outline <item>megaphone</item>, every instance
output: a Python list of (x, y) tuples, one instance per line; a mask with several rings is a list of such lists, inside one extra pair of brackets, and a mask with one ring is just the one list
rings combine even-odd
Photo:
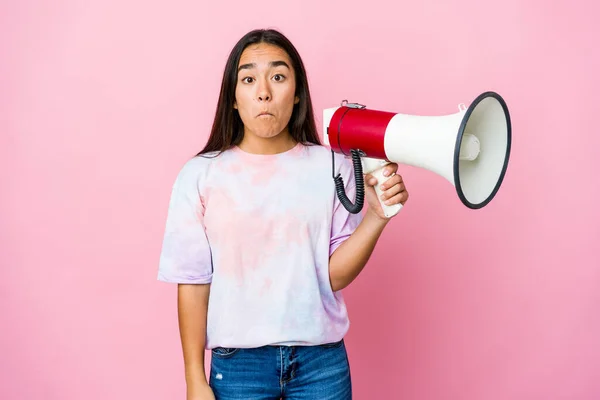
[[(478, 95), (468, 108), (463, 104), (459, 104), (458, 112), (449, 115), (433, 116), (413, 115), (367, 109), (365, 105), (343, 101), (340, 106), (323, 110), (323, 124), (324, 142), (335, 152), (352, 157), (356, 182), (356, 198), (354, 204), (346, 195), (341, 176), (334, 176), (337, 194), (340, 201), (350, 213), (360, 213), (364, 203), (364, 185), (363, 174), (371, 173), (379, 181), (375, 188), (379, 199), (382, 194), (378, 186), (388, 178), (383, 176), (383, 167), (391, 162), (423, 168), (441, 176), (454, 185), (459, 198), (465, 206), (471, 209), (479, 209), (487, 205), (496, 195), (505, 176), (511, 149), (511, 123), (508, 108), (503, 98), (496, 92), (489, 91)], [(402, 204), (388, 206), (379, 200), (387, 218), (399, 213)]]

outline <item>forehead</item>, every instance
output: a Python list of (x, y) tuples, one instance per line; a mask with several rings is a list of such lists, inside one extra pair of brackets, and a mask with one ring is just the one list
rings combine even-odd
[(272, 62), (273, 61), (286, 61), (291, 67), (291, 62), (288, 53), (279, 47), (271, 44), (260, 43), (248, 46), (242, 53), (238, 66), (253, 63), (258, 65)]

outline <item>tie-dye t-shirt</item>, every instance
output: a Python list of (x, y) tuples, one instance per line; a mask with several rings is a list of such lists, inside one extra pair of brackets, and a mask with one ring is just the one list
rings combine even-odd
[[(184, 164), (173, 184), (158, 274), (159, 281), (175, 283), (211, 284), (207, 320), (206, 348), (223, 347), (256, 347), (266, 345), (311, 345), (335, 342), (343, 338), (349, 327), (349, 319), (341, 291), (332, 292), (329, 277), (329, 259), (338, 246), (351, 235), (362, 219), (362, 214), (350, 214), (337, 199), (332, 174), (332, 152), (325, 146), (297, 144), (292, 150), (273, 155), (250, 154), (236, 147), (219, 154), (213, 153), (195, 157)], [(351, 160), (335, 153), (335, 174), (341, 173), (348, 197), (354, 200), (355, 184)]]

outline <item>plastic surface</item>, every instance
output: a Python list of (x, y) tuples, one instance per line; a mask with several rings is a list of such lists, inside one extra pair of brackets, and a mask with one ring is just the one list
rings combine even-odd
[(384, 204), (384, 200), (380, 199), (383, 192), (380, 188), (381, 184), (388, 180), (392, 176), (383, 176), (384, 168), (389, 162), (385, 160), (362, 157), (361, 159), (363, 167), (363, 173), (373, 175), (377, 179), (377, 183), (374, 188), (385, 216), (389, 218), (397, 214), (402, 208), (402, 204), (397, 204), (389, 206)]

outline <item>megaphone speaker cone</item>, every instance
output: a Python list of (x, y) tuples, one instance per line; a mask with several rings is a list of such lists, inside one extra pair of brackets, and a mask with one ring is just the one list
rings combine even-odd
[[(511, 147), (511, 122), (509, 113), (506, 103), (500, 95), (490, 91), (481, 94), (474, 100), (466, 111), (462, 120), (456, 140), (454, 154), (453, 171), (455, 188), (460, 199), (465, 206), (472, 209), (482, 208), (492, 200), (498, 191), (503, 181), (508, 165)], [(471, 160), (467, 157), (460, 156), (469, 150), (464, 140), (474, 138), (478, 141), (478, 154)]]

